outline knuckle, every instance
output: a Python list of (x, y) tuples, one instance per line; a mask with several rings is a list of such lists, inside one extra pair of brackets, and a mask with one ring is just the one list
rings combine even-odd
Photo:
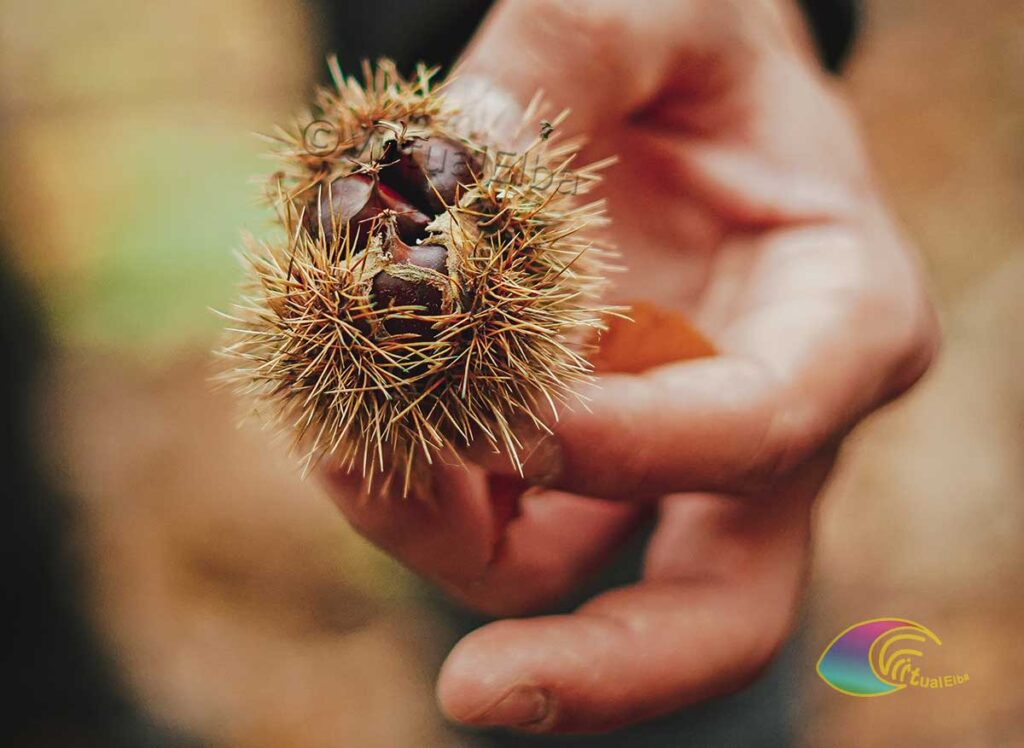
[(357, 534), (371, 541), (378, 540), (382, 535), (382, 523), (379, 516), (373, 512), (365, 511), (351, 505), (339, 505), (343, 515), (350, 526)]
[(737, 472), (741, 477), (741, 488), (748, 493), (761, 492), (777, 484), (787, 477), (814, 455), (822, 439), (815, 433), (809, 408), (798, 405), (780, 405), (771, 416), (763, 435), (752, 455), (744, 464), (738, 467)]
[(938, 355), (942, 340), (941, 331), (936, 314), (929, 304), (923, 301), (916, 317), (896, 346), (897, 368), (894, 385), (895, 394), (901, 394), (919, 381), (931, 367)]
[(389, 538), (394, 528), (394, 516), (383, 504), (387, 497), (368, 498), (360, 488), (344, 483), (336, 483), (332, 485), (331, 496), (333, 502), (351, 528), (362, 537), (377, 544)]
[(890, 295), (884, 298), (865, 300), (862, 316), (874, 320), (886, 320), (887, 324), (881, 329), (876, 343), (878, 356), (884, 365), (883, 388), (880, 399), (884, 402), (899, 396), (911, 388), (929, 370), (938, 354), (941, 342), (941, 332), (935, 311), (923, 290), (917, 285), (910, 294)]

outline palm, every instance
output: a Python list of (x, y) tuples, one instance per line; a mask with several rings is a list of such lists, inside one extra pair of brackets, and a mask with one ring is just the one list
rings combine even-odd
[[(658, 106), (638, 115), (634, 113), (592, 135), (585, 157), (598, 158), (615, 154), (619, 159), (608, 171), (599, 196), (607, 199), (612, 225), (610, 241), (621, 250), (628, 272), (616, 290), (624, 298), (644, 298), (687, 311), (716, 331), (728, 320), (729, 299), (751, 298), (750, 291), (783, 267), (785, 231), (841, 219), (859, 185), (867, 180), (855, 134), (840, 105), (828, 92), (815, 90), (802, 101), (795, 95), (736, 106), (737, 96), (757, 96), (756, 92), (660, 98)], [(795, 67), (790, 74), (810, 78), (802, 69)], [(702, 126), (707, 120), (715, 123), (713, 130)]]

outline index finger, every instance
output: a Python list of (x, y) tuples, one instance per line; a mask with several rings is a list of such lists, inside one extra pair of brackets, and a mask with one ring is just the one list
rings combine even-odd
[(855, 231), (844, 226), (815, 225), (773, 232), (762, 239), (754, 281), (743, 291), (746, 306), (716, 337), (721, 356), (664, 366), (636, 376), (606, 375), (589, 395), (588, 408), (564, 412), (553, 426), (554, 437), (540, 437), (540, 448), (527, 449), (526, 476), (553, 487), (593, 497), (651, 499), (673, 492), (710, 491), (745, 493), (758, 490), (787, 473), (828, 442), (845, 433), (864, 414), (908, 388), (927, 368), (935, 349), (934, 322), (910, 255), (891, 241), (868, 247)]
[(589, 732), (609, 730), (664, 714), (698, 701), (732, 692), (750, 681), (767, 665), (786, 638), (794, 620), (809, 556), (810, 508), (831, 466), (832, 454), (823, 454), (758, 502), (739, 502), (728, 496), (686, 495), (667, 498), (656, 533), (647, 551), (643, 582), (600, 594), (572, 614), (496, 622), (473, 632), (458, 644), (442, 668), (438, 688), (439, 702), (448, 715), (463, 723), (511, 727), (534, 732)]
[[(363, 536), (470, 607), (492, 615), (521, 615), (554, 603), (586, 577), (611, 549), (624, 540), (644, 514), (640, 507), (593, 501), (552, 491), (522, 494), (526, 486), (521, 481), (503, 482), (470, 465), (440, 464), (433, 469), (434, 485), (433, 496), (365, 495), (359, 477), (336, 469), (325, 476), (330, 495), (351, 525)], [(574, 528), (572, 534), (565, 534), (566, 525)]]

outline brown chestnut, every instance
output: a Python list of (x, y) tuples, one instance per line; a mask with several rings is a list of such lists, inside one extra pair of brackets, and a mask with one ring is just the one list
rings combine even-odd
[(470, 150), (462, 144), (447, 138), (436, 136), (427, 138), (413, 138), (399, 145), (393, 145), (389, 156), (395, 159), (394, 163), (381, 172), (382, 180), (403, 195), (424, 212), (437, 214), (456, 203), (464, 187), (474, 183), (479, 167)]
[[(416, 282), (395, 276), (385, 270), (378, 273), (372, 280), (372, 298), (375, 309), (382, 310), (394, 307), (416, 306), (421, 308), (420, 314), (437, 315), (441, 313), (442, 293), (437, 287), (426, 282)], [(436, 245), (424, 245), (410, 246), (395, 238), (391, 244), (392, 262), (404, 263), (428, 269), (447, 275), (447, 251), (445, 247)], [(392, 316), (384, 320), (383, 325), (388, 332), (395, 335), (410, 333), (426, 337), (433, 331), (430, 321)]]
[(335, 227), (342, 228), (347, 224), (356, 242), (354, 249), (361, 249), (366, 245), (373, 218), (385, 210), (395, 211), (397, 233), (404, 241), (413, 242), (423, 236), (424, 230), (430, 219), (392, 189), (379, 183), (366, 174), (355, 174), (336, 179), (321, 190), (317, 203), (307, 216), (307, 228), (315, 237), (322, 226), (327, 245), (333, 244)]

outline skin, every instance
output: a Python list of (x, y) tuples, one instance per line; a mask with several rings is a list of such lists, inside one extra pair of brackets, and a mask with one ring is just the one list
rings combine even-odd
[[(479, 467), (437, 466), (434, 501), (358, 496), (356, 477), (335, 472), (325, 476), (331, 495), (356, 530), (467, 605), (502, 618), (468, 635), (452, 650), (438, 678), (438, 704), (453, 721), (539, 732), (590, 732), (617, 728), (743, 687), (767, 665), (791, 631), (809, 563), (813, 504), (828, 478), (841, 439), (865, 416), (903, 393), (925, 373), (937, 349), (938, 332), (913, 249), (886, 211), (851, 113), (838, 87), (821, 70), (791, 0), (650, 0), (639, 4), (616, 0), (516, 0), (497, 4), (465, 55), (460, 73), (524, 103), (540, 88), (557, 108), (572, 108), (565, 129), (587, 135), (586, 160), (619, 154), (603, 188), (628, 273), (616, 281), (619, 294), (682, 309), (717, 343), (721, 356), (662, 367), (640, 375), (607, 375), (591, 393), (590, 409), (561, 414), (553, 439), (538, 440), (526, 464), (528, 478), (545, 486), (524, 496), (520, 516), (512, 520), (507, 465), (482, 454)], [(658, 515), (641, 582), (600, 594), (569, 615), (522, 617), (548, 606), (584, 580), (650, 512)]]

